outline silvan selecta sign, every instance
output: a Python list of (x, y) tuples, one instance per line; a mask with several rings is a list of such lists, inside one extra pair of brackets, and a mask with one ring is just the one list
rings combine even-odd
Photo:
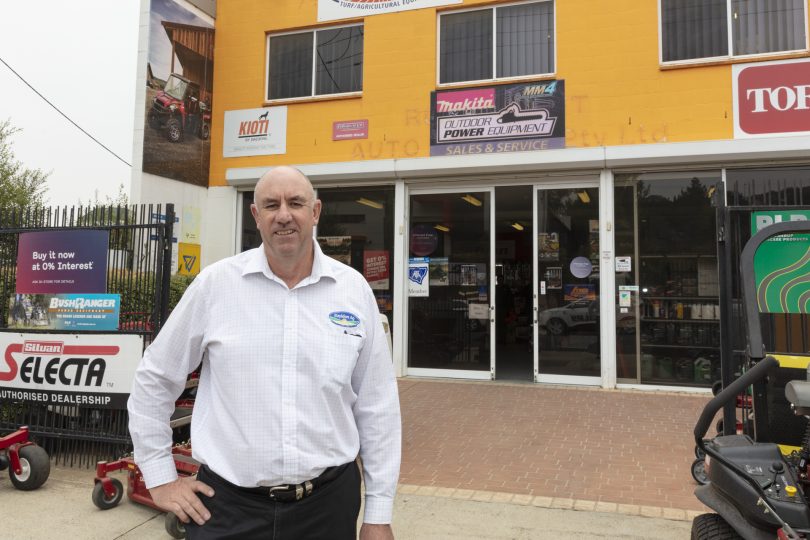
[(732, 77), (734, 112), (734, 138), (743, 138), (810, 134), (810, 60), (799, 59), (751, 64), (740, 64), (732, 66)]
[(142, 337), (135, 335), (67, 335), (0, 333), (0, 348), (3, 352), (3, 357), (0, 361), (0, 400), (28, 401), (56, 405), (75, 405), (99, 408), (124, 409), (131, 389), (134, 373), (142, 355), (143, 347)]

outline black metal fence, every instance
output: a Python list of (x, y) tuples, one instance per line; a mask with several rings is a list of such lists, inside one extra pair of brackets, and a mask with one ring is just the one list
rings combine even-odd
[[(19, 210), (0, 210), (0, 332), (21, 332), (15, 328), (10, 328), (9, 317), (16, 295), (16, 266), (19, 235), (25, 232), (87, 229), (109, 231), (109, 244), (107, 252), (107, 293), (120, 295), (119, 330), (110, 332), (73, 331), (69, 334), (133, 334), (141, 336), (146, 348), (167, 318), (170, 282), (174, 207), (170, 203), (164, 207), (159, 205), (72, 207)], [(126, 410), (99, 408), (77, 405), (56, 405), (5, 399), (0, 399), (0, 436), (27, 424), (34, 439), (45, 448), (56, 462), (70, 465), (91, 466), (101, 459), (117, 459), (131, 448)], [(24, 333), (57, 334), (67, 332), (26, 328)]]

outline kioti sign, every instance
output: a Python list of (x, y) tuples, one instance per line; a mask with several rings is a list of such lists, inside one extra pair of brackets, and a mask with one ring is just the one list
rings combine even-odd
[(735, 122), (734, 129), (735, 138), (810, 134), (810, 60), (801, 59), (732, 66), (734, 113)]

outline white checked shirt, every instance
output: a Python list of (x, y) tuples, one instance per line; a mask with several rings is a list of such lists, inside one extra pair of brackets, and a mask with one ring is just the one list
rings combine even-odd
[(397, 387), (389, 350), (374, 296), (361, 273), (324, 255), (316, 242), (312, 274), (290, 289), (271, 270), (261, 246), (206, 267), (192, 283), (153, 343), (148, 347), (137, 370), (128, 406), (135, 456), (148, 488), (172, 481), (178, 476), (170, 453), (172, 436), (168, 421), (189, 374), (203, 361), (191, 425), (193, 456), (232, 483), (246, 487), (299, 483), (317, 476), (327, 467), (352, 462), (359, 453), (362, 458), (366, 488), (365, 523), (390, 523), (401, 457), (401, 424)]

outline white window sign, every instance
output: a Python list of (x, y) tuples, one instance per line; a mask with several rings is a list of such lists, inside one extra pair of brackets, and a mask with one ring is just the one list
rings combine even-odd
[(429, 297), (429, 258), (410, 258), (408, 268), (408, 293), (409, 297)]
[(223, 142), (223, 157), (233, 157), (280, 154), (286, 154), (287, 106), (230, 111), (225, 111)]
[(615, 259), (615, 266), (616, 272), (631, 272), (631, 257), (618, 257), (618, 255)]

